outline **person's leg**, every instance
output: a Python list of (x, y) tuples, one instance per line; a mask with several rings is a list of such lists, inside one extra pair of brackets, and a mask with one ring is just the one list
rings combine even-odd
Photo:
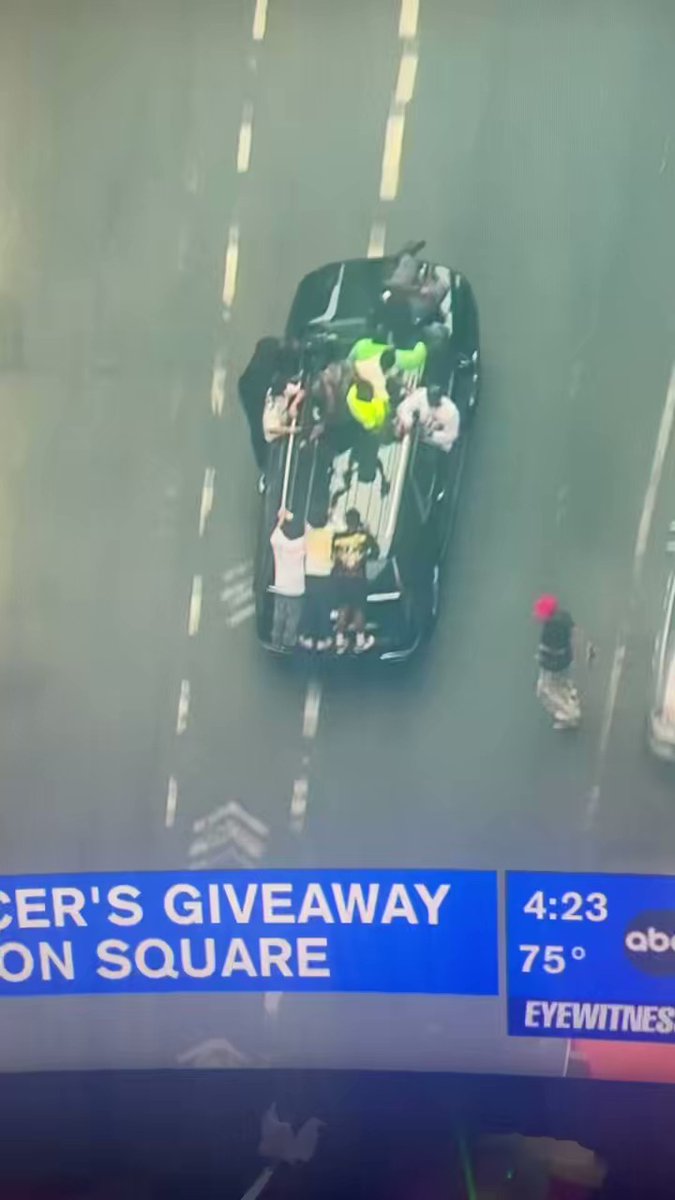
[(331, 611), (333, 607), (333, 589), (331, 576), (315, 579), (316, 611), (316, 622), (315, 626), (318, 648), (327, 649), (332, 642), (333, 632), (331, 617)]
[(305, 649), (312, 649), (317, 635), (316, 629), (317, 619), (316, 611), (317, 601), (316, 585), (317, 580), (309, 575), (306, 579), (306, 587), (299, 630), (299, 642)]
[(303, 597), (300, 596), (296, 597), (285, 597), (285, 615), (283, 635), (283, 641), (284, 647), (290, 649), (294, 648), (297, 642), (299, 624), (302, 611)]
[(372, 647), (375, 639), (372, 634), (365, 633), (366, 622), (367, 586), (366, 579), (355, 581), (355, 590), (353, 613), (353, 625), (355, 632), (355, 652), (360, 653)]
[(283, 633), (285, 618), (285, 597), (277, 593), (274, 598), (273, 620), (272, 625), (271, 638), (272, 646), (276, 649), (281, 649), (283, 644)]

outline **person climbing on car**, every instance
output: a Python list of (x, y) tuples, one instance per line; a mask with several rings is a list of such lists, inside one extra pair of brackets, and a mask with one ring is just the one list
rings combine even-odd
[(289, 436), (297, 426), (297, 420), (305, 395), (302, 385), (297, 381), (291, 381), (286, 383), (282, 390), (278, 394), (270, 387), (265, 398), (262, 419), (263, 434), (266, 444), (270, 444), (279, 438)]
[(334, 534), (332, 543), (333, 575), (338, 613), (335, 645), (337, 654), (344, 654), (348, 647), (347, 632), (352, 628), (355, 632), (354, 653), (359, 654), (369, 650), (373, 645), (375, 640), (372, 634), (365, 634), (367, 594), (366, 564), (369, 559), (379, 556), (379, 548), (375, 539), (363, 523), (357, 509), (349, 508), (345, 515), (345, 530)]
[(458, 438), (460, 430), (460, 413), (454, 402), (436, 384), (417, 388), (403, 399), (396, 410), (395, 429), (398, 437), (410, 432), (418, 421), (422, 440), (448, 454)]
[[(539, 701), (553, 719), (553, 726), (555, 730), (577, 729), (580, 723), (581, 712), (579, 695), (572, 676), (574, 657), (574, 645), (575, 625), (570, 613), (560, 607), (559, 599), (551, 594), (543, 594), (534, 602), (533, 615), (541, 626), (537, 655), (538, 671), (536, 694)], [(590, 662), (592, 646), (586, 656)]]
[(297, 357), (297, 348), (293, 343), (285, 344), (277, 337), (268, 336), (258, 340), (251, 359), (238, 381), (238, 390), (240, 401), (248, 422), (251, 442), (256, 463), (261, 475), (259, 483), (260, 491), (264, 486), (264, 474), (267, 460), (268, 444), (263, 431), (263, 416), (266, 398), (270, 390), (282, 390), (283, 386), (292, 375)]
[(306, 552), (305, 565), (305, 592), (301, 622), (299, 644), (306, 650), (326, 651), (332, 646), (333, 632), (331, 617), (333, 605), (333, 584), (332, 580), (334, 527), (329, 524), (329, 515), (325, 505), (314, 501), (309, 510), (305, 531)]
[(448, 284), (438, 277), (433, 269), (425, 266), (419, 255), (426, 243), (422, 240), (406, 244), (396, 257), (396, 264), (392, 273), (386, 281), (382, 297), (383, 302), (382, 317), (390, 332), (396, 345), (403, 347), (411, 346), (419, 337), (421, 327), (438, 321), (441, 305), (448, 292)]
[(285, 507), (279, 510), (277, 523), (270, 537), (274, 560), (274, 606), (271, 637), (272, 647), (277, 650), (291, 650), (296, 646), (305, 590), (305, 566), (306, 544), (303, 522)]

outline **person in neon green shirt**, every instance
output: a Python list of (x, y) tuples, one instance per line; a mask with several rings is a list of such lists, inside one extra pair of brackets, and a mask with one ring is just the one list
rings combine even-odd
[(389, 418), (390, 406), (389, 397), (385, 389), (384, 394), (376, 395), (372, 384), (367, 380), (358, 378), (347, 391), (347, 406), (353, 418), (368, 432), (376, 432), (383, 428)]
[[(349, 360), (355, 365), (355, 369), (360, 373), (359, 369), (360, 365), (374, 359), (379, 362), (384, 352), (393, 348), (386, 343), (366, 337), (357, 341), (353, 346), (349, 354)], [(394, 348), (396, 369), (406, 372), (424, 369), (427, 356), (427, 348), (424, 342), (420, 340), (410, 349), (400, 349)]]

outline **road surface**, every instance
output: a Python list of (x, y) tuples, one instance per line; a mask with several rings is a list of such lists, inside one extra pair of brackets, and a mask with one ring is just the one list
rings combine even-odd
[[(675, 509), (674, 451), (653, 471), (659, 430), (668, 432), (667, 391), (675, 350), (675, 181), (672, 56), (675, 16), (659, 0), (531, 5), (524, 0), (374, 0), (368, 4), (269, 0), (269, 4), (122, 0), (103, 6), (67, 0), (0, 0), (0, 315), (20, 328), (0, 372), (0, 775), (2, 868), (15, 872), (223, 864), (437, 865), (672, 870), (675, 818), (673, 780), (643, 749), (651, 651), (666, 579), (665, 534)], [(281, 331), (296, 282), (309, 268), (385, 241), (388, 248), (424, 235), (431, 256), (466, 271), (479, 298), (485, 384), (432, 651), (405, 672), (319, 675), (270, 663), (254, 643), (250, 582), (257, 504), (255, 473), (234, 384), (259, 335)], [(464, 1027), (460, 1002), (389, 1001), (386, 1021), (379, 1001), (258, 1003), (206, 999), (157, 1007), (150, 1000), (79, 1002), (31, 1043), (29, 1008), (14, 1017), (2, 1064), (58, 1065), (70, 1056), (91, 1064), (172, 1062), (192, 1045), (222, 1035), (249, 1061), (469, 1066), (480, 1052), (499, 1069), (562, 1069), (561, 1049), (505, 1044), (496, 1008)], [(554, 737), (534, 699), (532, 599), (541, 590), (558, 590), (598, 649), (593, 670), (581, 676), (586, 718), (578, 737)], [(404, 120), (400, 159), (388, 119)]]

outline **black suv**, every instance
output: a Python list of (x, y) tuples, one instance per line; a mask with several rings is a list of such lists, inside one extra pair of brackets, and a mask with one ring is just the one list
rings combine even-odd
[[(460, 414), (460, 434), (449, 453), (425, 442), (417, 425), (402, 438), (374, 438), (375, 460), (365, 473), (345, 442), (332, 443), (330, 437), (311, 437), (311, 422), (320, 416), (305, 402), (296, 432), (271, 443), (260, 525), (255, 571), (257, 631), (262, 644), (273, 650), (271, 635), (274, 605), (274, 565), (270, 539), (281, 506), (307, 520), (323, 506), (336, 533), (344, 526), (345, 511), (355, 508), (377, 544), (377, 554), (367, 562), (366, 633), (375, 640), (367, 656), (391, 662), (409, 658), (432, 628), (438, 611), (441, 563), (452, 527), (468, 440), (479, 395), (480, 365), (478, 313), (472, 290), (463, 274), (428, 262), (421, 269), (449, 284), (442, 312), (445, 329), (440, 349), (429, 353), (420, 379), (408, 379), (409, 386), (435, 384), (454, 400)], [(355, 342), (368, 334), (395, 263), (394, 258), (350, 260), (326, 265), (306, 275), (298, 287), (287, 324), (286, 337), (298, 347), (306, 378), (311, 375), (312, 365), (330, 359), (346, 358)]]

